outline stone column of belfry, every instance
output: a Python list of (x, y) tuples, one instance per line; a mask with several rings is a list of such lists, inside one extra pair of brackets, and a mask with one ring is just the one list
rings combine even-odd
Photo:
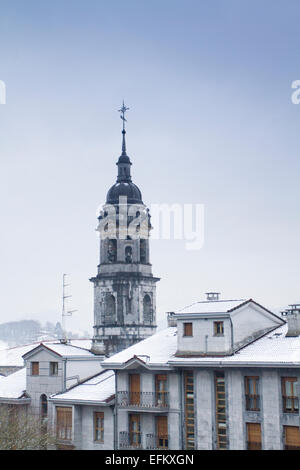
[(149, 211), (143, 202), (141, 192), (131, 179), (131, 161), (126, 152), (125, 129), (125, 113), (127, 109), (124, 104), (120, 111), (123, 120), (122, 141), (122, 153), (117, 162), (118, 172), (117, 181), (108, 191), (106, 201), (98, 218), (99, 222), (98, 228), (100, 235), (100, 262), (97, 275), (90, 279), (94, 286), (94, 332), (92, 350), (95, 354), (109, 356), (126, 348), (142, 340), (155, 333), (156, 329), (156, 283), (160, 278), (153, 277), (149, 254), (149, 237), (151, 226)]

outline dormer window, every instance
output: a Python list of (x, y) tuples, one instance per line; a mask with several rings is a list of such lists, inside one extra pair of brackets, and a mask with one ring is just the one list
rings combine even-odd
[(184, 326), (184, 334), (182, 334), (186, 337), (190, 337), (193, 336), (193, 324), (191, 323), (185, 323), (183, 324)]
[(224, 322), (222, 321), (215, 321), (214, 324), (214, 336), (224, 336)]

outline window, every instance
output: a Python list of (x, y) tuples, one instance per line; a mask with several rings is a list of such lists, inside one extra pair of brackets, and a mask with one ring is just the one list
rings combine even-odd
[(215, 375), (215, 386), (216, 408), (216, 422), (217, 444), (217, 448), (221, 450), (227, 449), (227, 436), (226, 413), (226, 408), (225, 385), (225, 378), (224, 373), (218, 371)]
[(245, 377), (245, 390), (246, 406), (246, 410), (251, 411), (259, 411), (260, 409), (259, 383), (259, 377)]
[(72, 440), (72, 408), (68, 407), (57, 407), (56, 410), (56, 414), (57, 438), (61, 440), (70, 441)]
[(143, 302), (143, 310), (144, 322), (147, 323), (151, 323), (152, 321), (152, 304), (150, 296), (147, 293), (144, 297)]
[(194, 408), (194, 376), (192, 371), (184, 372), (184, 396), (185, 418), (185, 447), (187, 450), (191, 450), (195, 448), (195, 431), (194, 418), (195, 420), (194, 413), (195, 415)]
[(140, 375), (138, 374), (130, 374), (129, 377), (129, 385), (130, 401), (130, 405), (132, 405), (139, 406), (140, 404), (141, 397), (140, 388)]
[(247, 428), (247, 450), (261, 450), (261, 427), (260, 423), (248, 423), (246, 424)]
[[(117, 254), (117, 243), (116, 239), (110, 239), (108, 243), (107, 254), (107, 258), (108, 262), (112, 263), (116, 262)], [(108, 224), (107, 226), (107, 231), (108, 229)]]
[(102, 412), (95, 412), (94, 415), (94, 440), (97, 442), (103, 442), (104, 440), (104, 413)]
[(40, 375), (39, 374), (39, 362), (31, 362), (31, 375), (36, 376)]
[(155, 376), (155, 383), (156, 397), (155, 402), (156, 406), (161, 407), (166, 407), (168, 403), (167, 381), (167, 375), (163, 374), (159, 374)]
[(133, 447), (137, 447), (137, 448), (141, 447), (141, 433), (140, 420), (140, 416), (136, 414), (134, 415), (129, 415), (129, 444)]
[(48, 412), (48, 405), (47, 396), (44, 394), (40, 396), (40, 413), (42, 420), (46, 418), (47, 418)]
[(193, 336), (193, 324), (191, 323), (186, 323), (182, 324), (184, 325), (184, 336)]
[(125, 249), (125, 262), (128, 263), (132, 263), (132, 248), (129, 246), (128, 245)]
[(58, 374), (58, 362), (50, 362), (50, 375), (53, 376), (57, 376)]
[(115, 322), (116, 318), (116, 301), (115, 297), (111, 294), (107, 293), (105, 301), (105, 308), (104, 315), (103, 320), (104, 318), (104, 323), (108, 324), (112, 324)]
[(285, 377), (283, 378), (282, 379), (282, 391), (283, 407), (283, 411), (287, 413), (298, 413), (299, 409), (298, 398), (298, 393), (297, 388), (298, 382), (296, 377)]
[(214, 324), (214, 336), (223, 336), (224, 334), (224, 322), (220, 321), (215, 321)]
[(284, 449), (287, 450), (300, 450), (300, 434), (299, 427), (295, 426), (284, 426)]
[(156, 419), (156, 433), (157, 431), (156, 440), (156, 448), (159, 449), (168, 449), (168, 440), (169, 442), (168, 435), (168, 420), (167, 416), (157, 416)]
[(142, 263), (146, 263), (147, 257), (147, 250), (146, 241), (145, 239), (141, 239), (140, 242), (140, 262)]

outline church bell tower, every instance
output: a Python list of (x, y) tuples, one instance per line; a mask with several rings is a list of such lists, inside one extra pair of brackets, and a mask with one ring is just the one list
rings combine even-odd
[(131, 162), (126, 150), (125, 112), (129, 109), (124, 104), (119, 111), (123, 120), (122, 141), (122, 152), (117, 163), (118, 170), (117, 181), (108, 191), (106, 201), (98, 218), (99, 223), (98, 228), (100, 235), (100, 262), (96, 276), (90, 279), (94, 286), (94, 332), (92, 350), (96, 354), (110, 356), (154, 334), (156, 330), (156, 283), (160, 279), (153, 276), (149, 253), (149, 239), (151, 228), (151, 217), (149, 211), (143, 202), (141, 191), (132, 181), (131, 174)]

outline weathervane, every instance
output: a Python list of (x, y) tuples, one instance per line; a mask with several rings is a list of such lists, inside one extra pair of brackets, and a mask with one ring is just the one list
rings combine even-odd
[(130, 108), (125, 106), (124, 101), (123, 99), (123, 104), (121, 108), (117, 111), (120, 112), (120, 117), (123, 121), (123, 131), (125, 131), (125, 122), (127, 122), (126, 117), (125, 119), (125, 115), (126, 111), (130, 109)]

